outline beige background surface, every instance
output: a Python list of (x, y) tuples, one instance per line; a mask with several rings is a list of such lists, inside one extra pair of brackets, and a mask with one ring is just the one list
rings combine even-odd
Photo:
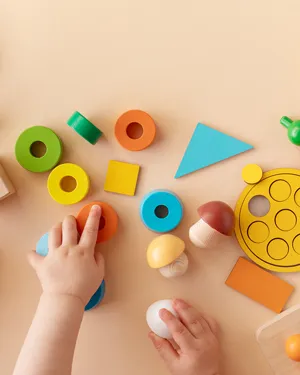
[[(197, 218), (196, 209), (198, 205), (212, 199), (224, 200), (233, 206), (244, 186), (239, 173), (247, 162), (258, 162), (265, 170), (281, 167), (300, 167), (300, 152), (288, 142), (285, 131), (278, 123), (282, 115), (300, 117), (300, 82), (299, 21), (300, 3), (296, 0), (225, 0), (150, 1), (132, 0), (63, 0), (0, 0), (0, 159), (18, 190), (18, 194), (0, 203), (0, 374), (10, 374), (35, 310), (41, 290), (35, 275), (26, 262), (26, 252), (34, 248), (37, 240), (54, 222), (62, 219), (65, 214), (76, 213), (83, 204), (94, 199), (107, 201), (117, 209), (121, 224), (117, 237), (101, 247), (107, 260), (107, 294), (103, 305), (85, 316), (76, 351), (74, 375), (91, 374), (125, 374), (162, 375), (167, 373), (147, 338), (145, 311), (153, 301), (176, 296), (183, 297), (217, 318), (221, 324), (224, 375), (270, 375), (270, 370), (255, 341), (255, 329), (275, 314), (224, 286), (224, 282), (241, 251), (234, 239), (218, 249), (198, 251), (188, 240), (188, 228)], [(20, 168), (14, 157), (14, 145), (19, 133), (27, 127), (38, 124), (50, 126), (62, 137), (65, 147), (63, 161), (75, 162), (85, 168), (92, 180), (92, 191), (84, 203), (64, 208), (51, 200), (46, 188), (47, 174), (32, 174)], [(153, 188), (171, 189), (181, 197), (185, 208), (185, 218), (175, 233), (186, 240), (191, 266), (187, 276), (173, 281), (167, 280), (146, 265), (145, 248), (155, 235), (144, 227), (139, 219), (138, 206), (143, 195)], [(253, 144), (255, 150), (178, 180), (173, 178), (194, 127), (199, 121)], [(148, 111), (156, 121), (159, 131), (155, 145), (140, 153), (127, 152), (118, 145), (113, 135), (114, 123), (121, 113), (134, 107)], [(142, 171), (136, 197), (125, 197), (102, 192), (107, 165), (109, 159), (141, 163)], [(104, 131), (106, 138), (93, 147), (86, 143), (64, 124), (75, 109), (81, 111)], [(298, 286), (300, 279), (294, 274), (281, 276)], [(298, 288), (288, 305), (299, 303), (300, 292)]]

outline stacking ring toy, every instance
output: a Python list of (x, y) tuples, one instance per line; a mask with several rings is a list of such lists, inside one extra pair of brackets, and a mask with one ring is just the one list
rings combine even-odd
[[(174, 229), (178, 226), (182, 219), (183, 215), (183, 207), (180, 200), (174, 193), (167, 191), (160, 190), (156, 190), (151, 192), (144, 197), (141, 203), (140, 208), (140, 215), (142, 220), (146, 227), (155, 232), (164, 233), (170, 231)], [(166, 211), (166, 215), (162, 217), (158, 215), (158, 211), (161, 207)]]
[(94, 308), (98, 305), (100, 304), (103, 299), (105, 294), (106, 286), (104, 279), (98, 289), (92, 297), (87, 305), (86, 304), (85, 311), (88, 311)]
[[(118, 216), (115, 210), (111, 206), (106, 203), (97, 201), (98, 202), (93, 202), (83, 207), (76, 217), (78, 230), (79, 234), (81, 235), (83, 231), (88, 217), (92, 206), (97, 205), (101, 207), (102, 211), (102, 215), (101, 219), (98, 233), (97, 242), (98, 243), (104, 242), (108, 240), (116, 233), (118, 225)], [(101, 227), (101, 223), (103, 224)]]
[[(94, 308), (98, 305), (99, 305), (102, 300), (104, 297), (106, 288), (105, 281), (103, 280), (100, 286), (93, 296), (91, 298), (87, 305), (85, 307), (85, 311), (88, 311)], [(46, 233), (41, 237), (36, 246), (36, 251), (39, 255), (44, 256), (44, 257), (48, 255), (49, 250), (48, 241), (49, 237), (49, 233)]]
[[(115, 127), (115, 135), (120, 145), (130, 151), (139, 151), (145, 149), (153, 143), (156, 133), (156, 126), (153, 120), (149, 114), (140, 110), (130, 110), (122, 115), (117, 121)], [(128, 134), (128, 129), (131, 124), (138, 124), (142, 127), (143, 133), (139, 138), (135, 139), (131, 138)]]
[(49, 249), (48, 243), (49, 237), (49, 233), (46, 233), (40, 238), (36, 246), (36, 251), (39, 255), (43, 256), (47, 256)]
[(82, 137), (87, 141), (92, 144), (95, 145), (99, 139), (102, 135), (102, 132), (79, 112), (75, 112), (66, 123), (72, 128)]
[[(85, 171), (82, 168), (75, 164), (69, 163), (65, 163), (67, 164), (62, 164), (56, 167), (49, 175), (47, 185), (49, 193), (54, 200), (60, 204), (69, 205), (77, 203), (84, 199), (87, 194), (89, 190), (90, 184), (89, 178)], [(76, 188), (72, 191), (64, 191), (61, 185), (62, 181), (65, 177), (73, 177), (76, 181)]]
[[(56, 166), (59, 162), (61, 158), (62, 154), (62, 144), (60, 138), (50, 129), (46, 127), (40, 126), (34, 126), (27, 129), (19, 136), (15, 145), (15, 155), (17, 160), (21, 166), (29, 171), (34, 172), (45, 172), (50, 170)], [(31, 146), (36, 142), (41, 142), (45, 145), (46, 149), (45, 154), (41, 157), (37, 157), (32, 154)]]

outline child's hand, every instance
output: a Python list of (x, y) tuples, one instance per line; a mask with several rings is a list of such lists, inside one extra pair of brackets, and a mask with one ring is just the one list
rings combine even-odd
[(173, 337), (175, 344), (178, 348), (177, 351), (169, 341), (158, 337), (151, 331), (150, 337), (161, 357), (163, 359), (172, 375), (219, 375), (219, 361), (220, 357), (219, 350), (219, 344), (217, 336), (217, 324), (212, 318), (205, 317), (192, 307), (182, 300), (174, 300), (174, 308), (178, 314), (180, 319), (175, 318), (168, 310), (162, 309), (160, 312), (160, 317), (166, 324)]
[(43, 257), (39, 255), (34, 251), (29, 254), (29, 261), (31, 265), (35, 270), (41, 283), (44, 293), (51, 294), (73, 296), (80, 299), (83, 304), (83, 308), (87, 304), (100, 285), (104, 277), (104, 260), (102, 254), (98, 252), (94, 253), (101, 214), (101, 208), (98, 206), (93, 206), (91, 210), (82, 235), (78, 243), (78, 236), (76, 220), (73, 216), (67, 216), (62, 223), (60, 223), (53, 227), (49, 234), (49, 252), (47, 256)]

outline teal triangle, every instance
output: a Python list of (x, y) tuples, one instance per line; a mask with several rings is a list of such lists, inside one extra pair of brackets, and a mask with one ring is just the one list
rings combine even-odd
[(254, 147), (250, 145), (207, 126), (203, 124), (199, 123), (196, 128), (191, 139), (178, 169), (174, 178), (178, 178), (211, 165), (249, 150)]

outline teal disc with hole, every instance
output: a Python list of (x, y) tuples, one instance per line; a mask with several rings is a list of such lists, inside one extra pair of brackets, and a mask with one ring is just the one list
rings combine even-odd
[(72, 128), (82, 137), (87, 141), (92, 144), (95, 145), (99, 139), (102, 135), (102, 132), (79, 112), (75, 112), (66, 123)]
[[(63, 149), (61, 140), (60, 139), (53, 130), (43, 126), (34, 126), (27, 129), (18, 137), (15, 147), (15, 155), (17, 160), (22, 167), (32, 172), (45, 172), (50, 170), (58, 164), (61, 158)], [(33, 155), (32, 151), (32, 147), (36, 142), (40, 142), (44, 144), (46, 149), (45, 154), (40, 157)]]
[(145, 195), (141, 202), (140, 207), (140, 216), (145, 226), (149, 229), (155, 232), (161, 233), (165, 233), (171, 231), (177, 227), (180, 223), (182, 219), (183, 215), (183, 207), (181, 202), (179, 198), (173, 193), (169, 191), (161, 190), (155, 190)]

